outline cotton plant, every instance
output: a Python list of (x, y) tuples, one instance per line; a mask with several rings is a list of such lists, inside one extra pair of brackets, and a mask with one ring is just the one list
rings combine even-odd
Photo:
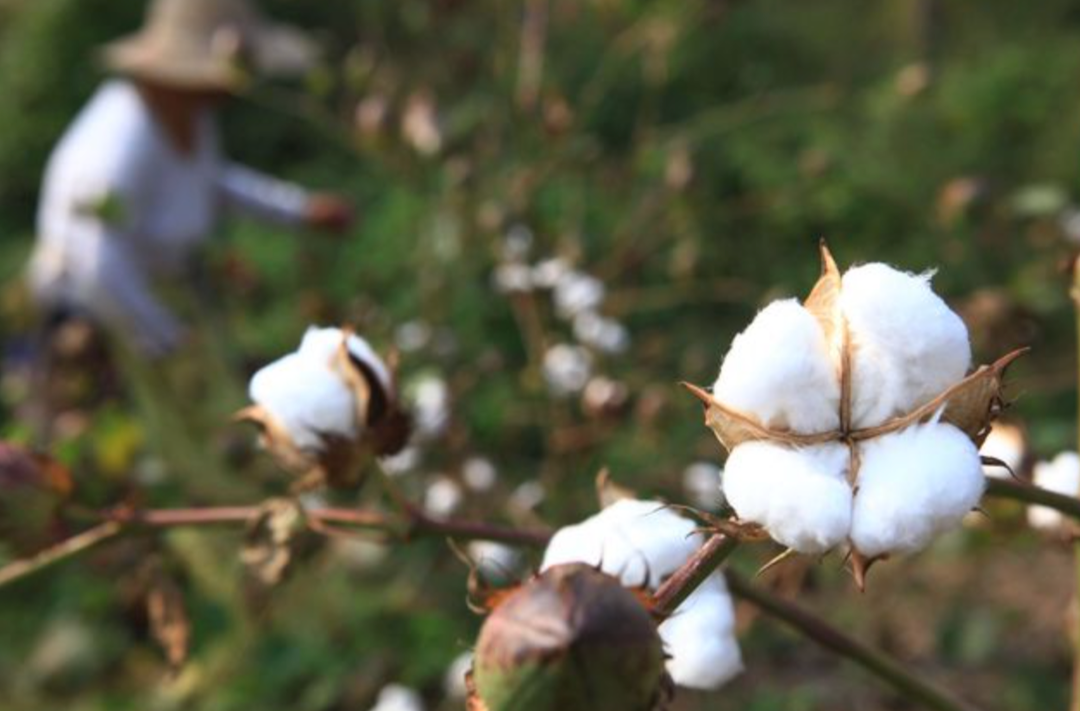
[(284, 468), (302, 476), (300, 486), (325, 483), (334, 486), (348, 486), (357, 483), (364, 463), (371, 457), (391, 456), (401, 450), (409, 434), (409, 420), (399, 403), (394, 371), (363, 338), (347, 329), (313, 327), (306, 331), (297, 350), (263, 367), (251, 377), (248, 394), (254, 403), (237, 413), (236, 419), (254, 423), (260, 428), (260, 442)]
[(845, 544), (850, 547), (855, 575), (861, 587), (866, 569), (877, 560), (922, 549), (941, 533), (954, 528), (979, 501), (985, 484), (978, 448), (989, 431), (990, 422), (1002, 408), (1002, 374), (1018, 352), (971, 372), (971, 350), (966, 325), (931, 288), (931, 273), (911, 274), (880, 263), (865, 264), (841, 274), (829, 251), (822, 246), (823, 275), (804, 302), (788, 298), (768, 304), (732, 342), (711, 391), (688, 386), (706, 405), (706, 422), (729, 453), (723, 476), (723, 494), (742, 522), (756, 524), (791, 552), (818, 555)]

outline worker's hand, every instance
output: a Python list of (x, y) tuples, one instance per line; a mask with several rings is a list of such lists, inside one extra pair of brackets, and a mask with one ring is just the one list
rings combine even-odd
[(354, 224), (354, 211), (352, 205), (340, 196), (326, 193), (316, 193), (309, 198), (305, 218), (305, 224), (314, 229), (331, 232), (343, 232)]

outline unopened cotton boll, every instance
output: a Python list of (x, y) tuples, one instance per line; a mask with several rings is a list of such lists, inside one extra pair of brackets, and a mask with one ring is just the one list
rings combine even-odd
[(671, 511), (662, 502), (625, 499), (616, 502), (581, 523), (561, 528), (552, 538), (545, 552), (541, 571), (560, 564), (578, 562), (599, 566), (602, 572), (619, 577), (624, 585), (655, 587), (665, 577), (673, 572), (695, 552), (701, 542), (701, 535), (695, 533), (696, 526), (694, 522)]
[(667, 669), (677, 686), (714, 691), (743, 670), (741, 653), (735, 633), (735, 615), (734, 606), (722, 574), (714, 573), (683, 602), (675, 613), (660, 625), (659, 632), (669, 657)]
[(795, 300), (774, 301), (759, 313), (748, 327), (735, 338), (725, 358), (713, 390), (714, 397), (725, 405), (754, 416), (767, 427), (807, 434), (831, 431), (839, 427), (840, 383), (824, 332), (816, 318)]
[(735, 510), (741, 520), (761, 524), (776, 541), (800, 553), (818, 554), (829, 550), (847, 539), (851, 523), (852, 491), (846, 479), (850, 457), (848, 448), (842, 444), (831, 443), (795, 448), (764, 441), (742, 443), (733, 450), (725, 465), (723, 477), (723, 490), (728, 502)]
[[(1034, 470), (1034, 482), (1036, 486), (1061, 494), (1075, 497), (1080, 495), (1080, 455), (1074, 452), (1062, 452), (1049, 462), (1042, 461), (1036, 464)], [(1032, 527), (1043, 530), (1053, 530), (1059, 528), (1064, 520), (1063, 514), (1054, 509), (1042, 506), (1030, 506), (1027, 513), (1029, 523)]]
[(370, 711), (425, 711), (425, 707), (421, 696), (411, 688), (398, 684), (389, 684), (380, 691), (375, 705)]
[(960, 525), (962, 518), (978, 504), (985, 485), (978, 451), (966, 434), (949, 423), (931, 422), (869, 440), (862, 447), (858, 491), (855, 497), (851, 536), (852, 545), (867, 557), (896, 553), (908, 553), (921, 550), (937, 535)]
[(851, 269), (843, 275), (840, 306), (847, 320), (852, 347), (852, 422), (857, 427), (872, 427), (913, 410), (929, 401), (963, 378), (971, 364), (971, 348), (966, 325), (930, 287), (931, 274), (916, 275), (900, 271), (882, 263), (873, 263)]

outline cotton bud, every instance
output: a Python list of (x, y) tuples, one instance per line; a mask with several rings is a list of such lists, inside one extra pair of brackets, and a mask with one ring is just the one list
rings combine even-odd
[(967, 435), (952, 425), (933, 422), (923, 425), (918, 425), (868, 441), (862, 448), (858, 491), (855, 497), (851, 534), (851, 540), (855, 549), (869, 559), (893, 553), (910, 553), (924, 548), (936, 535), (959, 526), (964, 516), (977, 505), (985, 485), (978, 451)]
[[(1074, 452), (1062, 452), (1049, 462), (1041, 461), (1036, 464), (1034, 470), (1034, 482), (1036, 486), (1061, 494), (1075, 497), (1080, 496), (1080, 455)], [(1057, 530), (1065, 519), (1059, 511), (1043, 506), (1030, 506), (1028, 510), (1028, 522), (1034, 528), (1045, 530)]]
[(332, 485), (345, 485), (354, 480), (365, 453), (378, 456), (390, 455), (402, 449), (408, 433), (408, 419), (398, 406), (396, 384), (388, 367), (363, 338), (340, 329), (311, 327), (306, 332), (298, 350), (262, 368), (251, 379), (248, 392), (255, 405), (238, 413), (237, 418), (253, 421), (262, 428), (262, 441), (286, 468), (302, 474), (318, 473)]
[(0, 537), (17, 554), (28, 555), (38, 551), (59, 539), (63, 531), (60, 519), (60, 508), (72, 492), (73, 484), (68, 470), (53, 459), (5, 442), (0, 442)]
[[(654, 589), (692, 556), (703, 541), (694, 523), (666, 508), (660, 502), (622, 499), (581, 523), (560, 529), (552, 538), (545, 553), (541, 570), (575, 562), (598, 566), (602, 571), (618, 576), (624, 585)], [(676, 684), (691, 688), (714, 689), (741, 671), (741, 659), (734, 633), (734, 608), (722, 579), (717, 573), (698, 589), (659, 627), (668, 657), (667, 669)]]
[(815, 317), (795, 300), (773, 302), (759, 313), (747, 329), (737, 336), (724, 359), (719, 376), (713, 387), (713, 395), (728, 406), (754, 416), (769, 428), (810, 434), (835, 430), (839, 423), (840, 385), (824, 331)]
[(796, 448), (770, 442), (746, 442), (735, 448), (726, 462), (723, 482), (724, 494), (741, 519), (763, 525), (775, 540), (799, 553), (816, 554), (825, 552), (847, 539), (851, 524), (852, 491), (847, 479), (849, 468), (849, 451), (844, 445), (832, 443)]
[(983, 464), (984, 475), (995, 478), (1008, 478), (1021, 473), (1027, 457), (1027, 443), (1023, 430), (1018, 426), (1004, 422), (996, 422), (980, 448), (980, 455), (996, 460), (1002, 464), (993, 463)]
[(852, 419), (855, 428), (877, 426), (889, 419), (907, 413), (924, 404), (963, 378), (971, 364), (971, 350), (967, 329), (962, 320), (930, 288), (930, 274), (916, 275), (900, 271), (884, 264), (872, 263), (851, 269), (844, 274), (839, 304), (847, 321), (851, 341)]
[(476, 693), (488, 711), (654, 711), (665, 695), (663, 646), (650, 613), (634, 594), (613, 578), (586, 565), (574, 564), (553, 567), (509, 595), (489, 616), (480, 631), (471, 675)]

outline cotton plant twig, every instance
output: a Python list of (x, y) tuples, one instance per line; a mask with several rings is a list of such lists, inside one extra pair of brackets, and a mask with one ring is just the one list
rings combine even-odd
[(739, 539), (719, 533), (713, 535), (674, 573), (659, 587), (654, 595), (654, 612), (664, 616), (670, 615), (726, 560), (739, 544)]
[(810, 612), (789, 601), (773, 595), (760, 587), (752, 585), (739, 575), (728, 570), (727, 575), (728, 586), (734, 595), (749, 602), (774, 618), (778, 619), (827, 649), (858, 664), (895, 688), (903, 697), (917, 702), (928, 708), (938, 711), (975, 711), (976, 707), (957, 699), (935, 685), (914, 675), (898, 661), (858, 640), (854, 639)]
[(44, 569), (87, 550), (103, 542), (116, 537), (123, 531), (123, 525), (115, 521), (106, 521), (98, 525), (65, 540), (60, 543), (26, 559), (17, 560), (0, 568), (0, 587)]
[(1009, 499), (1029, 504), (1045, 506), (1080, 521), (1080, 498), (1061, 494), (1031, 484), (995, 478), (988, 478), (985, 492), (986, 496), (1002, 499)]

